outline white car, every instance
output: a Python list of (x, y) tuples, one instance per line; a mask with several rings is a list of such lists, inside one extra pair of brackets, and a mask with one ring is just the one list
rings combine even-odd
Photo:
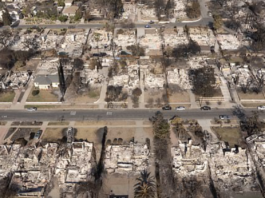
[(185, 107), (183, 106), (178, 106), (180, 107), (176, 107), (177, 112), (178, 111), (185, 110)]
[(31, 107), (26, 109), (28, 110), (26, 111), (37, 111), (37, 108), (35, 107)]
[(257, 109), (260, 110), (265, 110), (265, 106), (258, 106)]

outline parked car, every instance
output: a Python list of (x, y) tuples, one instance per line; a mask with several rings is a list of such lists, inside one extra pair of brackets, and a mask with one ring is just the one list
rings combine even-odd
[(164, 107), (163, 105), (162, 110), (171, 110), (172, 109), (171, 106), (167, 105), (165, 106)]
[(14, 22), (9, 26), (12, 28), (17, 27), (19, 25), (20, 21), (21, 20), (18, 20)]
[(31, 108), (27, 108), (27, 111), (37, 111), (37, 107), (29, 107)]
[(39, 139), (41, 137), (42, 131), (43, 130), (39, 130), (35, 133), (34, 138), (35, 139)]
[(201, 110), (211, 110), (211, 107), (207, 106), (203, 106), (202, 108), (201, 106)]
[(223, 120), (227, 120), (231, 118), (227, 115), (219, 115), (219, 119)]
[(260, 110), (265, 110), (265, 106), (258, 106), (257, 109)]
[(148, 24), (144, 26), (146, 27), (144, 28), (150, 28), (152, 27)]
[(176, 108), (177, 111), (185, 110), (185, 107), (183, 106), (179, 106), (177, 107)]
[(154, 21), (151, 20), (149, 23), (150, 24), (154, 24)]

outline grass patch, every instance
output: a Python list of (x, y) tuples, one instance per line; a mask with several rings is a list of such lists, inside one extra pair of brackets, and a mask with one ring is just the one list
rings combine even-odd
[(50, 108), (54, 108), (52, 109), (56, 108), (60, 108), (60, 106), (52, 105), (25, 105), (25, 107), (24, 105), (25, 109), (33, 107), (37, 107), (38, 109), (45, 108), (45, 109)]
[(230, 62), (234, 63), (238, 62), (241, 63), (245, 61), (240, 57), (236, 56), (235, 56), (233, 57), (231, 57), (229, 61)]
[(101, 141), (97, 141), (97, 137), (96, 133), (98, 129), (99, 128), (77, 128), (77, 132), (75, 136), (75, 139), (81, 140), (80, 139), (89, 141), (90, 142), (99, 142)]
[[(222, 92), (220, 88), (216, 88), (218, 89), (215, 89), (214, 95), (211, 97), (208, 98), (220, 97), (223, 97)], [(195, 99), (198, 101), (199, 100), (201, 96), (197, 95), (195, 95)]]
[(242, 143), (241, 135), (240, 133), (241, 131), (239, 127), (212, 127), (213, 131), (216, 133), (217, 137), (221, 140), (229, 143), (230, 147), (234, 147), (234, 145), (241, 145)]
[(54, 122), (50, 122), (49, 121), (48, 126), (55, 125), (55, 126), (58, 125), (67, 125), (68, 127), (69, 123), (69, 122), (64, 121), (62, 122), (58, 121), (56, 122), (55, 120)]
[(0, 125), (2, 126), (6, 125), (7, 122), (5, 121), (0, 121)]
[(82, 126), (111, 126), (120, 125), (124, 126), (129, 125), (135, 125), (135, 121), (124, 120), (118, 121), (115, 120), (107, 121), (98, 120), (100, 121), (89, 120), (91, 121), (76, 121), (75, 123), (75, 127)]
[(34, 87), (31, 91), (31, 92), (28, 97), (27, 102), (58, 102), (58, 96), (52, 92), (57, 91), (58, 91), (57, 89), (49, 90), (39, 90), (39, 93), (37, 95), (33, 95)]
[(63, 128), (47, 128), (44, 132), (43, 137), (42, 135), (42, 140), (44, 140), (48, 142), (54, 142), (58, 141), (58, 140), (63, 138), (63, 132), (62, 134)]
[(189, 103), (190, 101), (189, 93), (186, 91), (180, 91), (182, 92), (177, 92), (170, 94), (169, 95), (169, 102), (172, 103), (182, 103), (186, 102)]
[(243, 93), (242, 91), (238, 90), (237, 92), (240, 99), (241, 100), (253, 100), (258, 99), (256, 100), (262, 99), (260, 100), (265, 99), (263, 94), (261, 93), (258, 94), (254, 93)]
[(0, 102), (12, 102), (15, 96), (15, 92), (13, 91), (5, 91), (1, 93), (0, 94)]
[(91, 98), (96, 98), (100, 96), (100, 89), (96, 89), (92, 90), (88, 92), (88, 96)]
[(241, 104), (245, 107), (250, 107), (257, 108), (259, 106), (265, 106), (265, 103), (243, 103)]

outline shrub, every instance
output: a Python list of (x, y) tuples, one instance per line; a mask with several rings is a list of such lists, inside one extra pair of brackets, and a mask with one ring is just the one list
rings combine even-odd
[(62, 22), (66, 22), (68, 20), (68, 16), (62, 15), (61, 14), (58, 18), (58, 20)]
[(38, 90), (33, 90), (32, 93), (33, 97), (34, 96), (38, 95), (40, 91)]
[(123, 139), (122, 138), (118, 138), (118, 144), (122, 145), (121, 144), (123, 143)]
[(133, 95), (139, 97), (142, 93), (142, 92), (140, 88), (135, 88), (132, 92)]
[(124, 30), (123, 29), (119, 29), (118, 31), (117, 29), (117, 34), (123, 34), (124, 32)]

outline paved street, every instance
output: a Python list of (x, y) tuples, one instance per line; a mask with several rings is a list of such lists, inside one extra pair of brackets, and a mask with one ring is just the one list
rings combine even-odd
[[(39, 110), (35, 112), (31, 112), (24, 110), (2, 110), (0, 113), (0, 120), (30, 120), (35, 121), (33, 120), (47, 121), (70, 120), (74, 121), (81, 120), (79, 121), (86, 120), (116, 120), (114, 119), (123, 120), (136, 120), (147, 119), (154, 115), (158, 111), (163, 112), (165, 118), (170, 118), (175, 115), (178, 115), (183, 118), (196, 119), (211, 119), (220, 115), (228, 115), (236, 119), (237, 117), (233, 115), (233, 109), (213, 109), (210, 111), (203, 111), (196, 109), (182, 111), (178, 111), (172, 110), (173, 111), (151, 110), (147, 109), (145, 110), (132, 110), (126, 109), (118, 110), (110, 109), (108, 110), (74, 110), (70, 111), (58, 110)], [(257, 109), (246, 109), (244, 110), (247, 115), (251, 115), (252, 110), (253, 111)], [(265, 115), (264, 113), (260, 113), (260, 117), (264, 119)]]
[[(34, 26), (34, 27), (38, 26), (39, 27), (51, 29), (59, 29), (68, 28), (85, 29), (89, 29), (105, 27), (103, 23), (88, 23), (86, 24), (46, 24), (33, 25), (35, 24), (29, 25), (20, 25), (14, 28), (16, 29), (20, 28), (25, 29), (29, 28)], [(158, 23), (150, 25), (152, 29), (153, 28), (158, 28), (164, 25), (169, 28), (169, 27), (172, 28), (175, 26), (182, 27), (186, 25), (189, 26), (207, 26), (213, 19), (210, 17), (206, 17), (194, 22), (179, 22), (175, 23), (163, 24)], [(136, 23), (135, 26), (137, 28), (144, 28), (144, 26), (148, 23)], [(121, 27), (121, 25), (117, 24), (114, 26), (117, 28)], [(5, 27), (0, 28), (1, 29), (10, 28), (5, 26)]]

